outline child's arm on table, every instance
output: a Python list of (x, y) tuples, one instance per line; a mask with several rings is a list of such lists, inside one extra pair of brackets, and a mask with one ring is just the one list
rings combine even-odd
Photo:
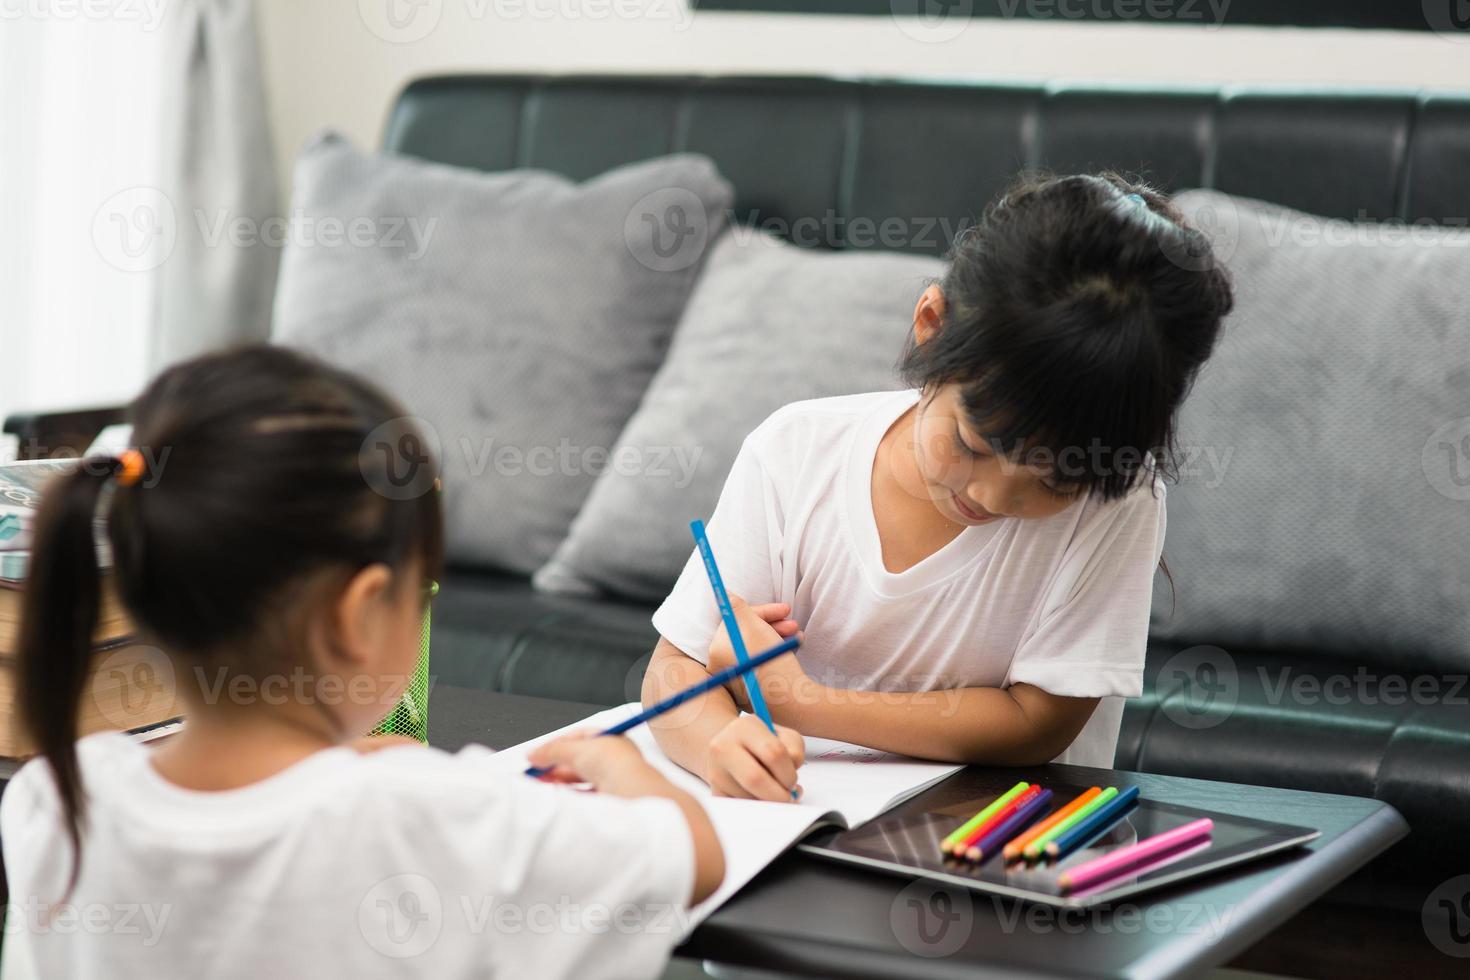
[(599, 736), (589, 731), (564, 737), (535, 748), (530, 755), (530, 763), (551, 769), (547, 779), (558, 782), (591, 783), (599, 793), (630, 799), (657, 797), (670, 800), (680, 807), (690, 831), (694, 847), (695, 878), (689, 904), (697, 904), (713, 894), (723, 880), (725, 869), (723, 850), (709, 817), (694, 797), (677, 787), (644, 760), (636, 746), (624, 736)]
[[(939, 761), (1001, 765), (1029, 765), (1047, 763), (1067, 748), (1087, 722), (1101, 699), (1057, 696), (1025, 682), (1005, 688), (970, 688), (917, 692), (880, 692), (827, 687), (810, 678), (801, 667), (798, 656), (779, 657), (755, 671), (774, 721), (807, 735), (856, 743), (886, 751)], [(770, 627), (740, 613), (749, 607), (741, 598), (731, 595), (748, 649), (767, 647)], [(734, 653), (722, 626), (711, 645), (708, 672), (715, 672), (734, 663)], [(731, 684), (741, 705), (748, 703), (742, 682)]]
[(1056, 696), (1030, 684), (1018, 683), (1006, 688), (970, 688), (897, 694), (823, 688), (822, 696), (808, 704), (792, 705), (784, 712), (772, 706), (772, 712), (808, 735), (858, 743), (892, 752), (940, 761), (1010, 766), (1046, 764), (1065, 750), (1082, 730), (1100, 699)]
[[(801, 735), (779, 724), (775, 736), (755, 716), (742, 716), (729, 690), (720, 688), (650, 721), (650, 727), (661, 748), (675, 763), (704, 780), (716, 795), (789, 802), (793, 788), (797, 790), (797, 770), (803, 762), (804, 746)], [(707, 678), (707, 668), (661, 636), (644, 679), (641, 698), (646, 707)], [(790, 608), (781, 603), (752, 607), (742, 603), (741, 615), (755, 619), (764, 631), (749, 630), (754, 654), (797, 632), (796, 624), (786, 619)]]

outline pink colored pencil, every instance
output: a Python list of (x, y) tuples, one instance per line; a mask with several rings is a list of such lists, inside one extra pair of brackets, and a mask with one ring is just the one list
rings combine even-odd
[(1112, 876), (1148, 859), (1211, 833), (1214, 822), (1208, 818), (1202, 818), (1148, 838), (1087, 862), (1067, 871), (1059, 877), (1058, 884), (1065, 891), (1080, 889)]

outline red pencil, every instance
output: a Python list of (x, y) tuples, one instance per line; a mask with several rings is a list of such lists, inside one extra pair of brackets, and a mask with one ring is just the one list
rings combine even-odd
[(1026, 805), (1042, 792), (1042, 787), (1033, 784), (995, 813), (985, 822), (971, 831), (967, 836), (951, 846), (951, 853), (961, 857), (986, 834), (1012, 816), (1017, 810)]

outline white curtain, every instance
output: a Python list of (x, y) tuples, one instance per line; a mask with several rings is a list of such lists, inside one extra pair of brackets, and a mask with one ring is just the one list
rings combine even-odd
[(177, 15), (166, 49), (162, 120), (164, 157), (163, 185), (176, 210), (178, 233), (170, 258), (160, 266), (157, 316), (151, 332), (149, 367), (154, 370), (186, 357), (241, 342), (266, 339), (281, 244), (268, 221), (280, 211), (254, 19), (254, 0), (173, 0)]
[(11, 5), (0, 18), (0, 308), (0, 413), (120, 404), (134, 396), (157, 367), (196, 351), (265, 335), (276, 257), (273, 249), (251, 244), (250, 229), (278, 208), (250, 0), (138, 0), (124, 4)]

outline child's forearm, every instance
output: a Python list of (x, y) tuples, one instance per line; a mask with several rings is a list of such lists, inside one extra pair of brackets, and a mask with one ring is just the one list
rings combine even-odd
[[(663, 752), (678, 765), (708, 782), (705, 770), (709, 742), (741, 713), (727, 689), (718, 689), (688, 702), (650, 722), (649, 727)], [(707, 678), (706, 668), (686, 655), (666, 639), (660, 638), (645, 676), (642, 691), (642, 704), (649, 706)]]
[(853, 742), (892, 752), (941, 761), (1001, 765), (1029, 765), (1050, 762), (1071, 743), (1096, 707), (1097, 698), (1064, 698), (1024, 683), (1005, 688), (972, 688), (906, 693), (864, 691), (819, 687), (804, 694), (798, 703), (787, 704), (777, 713), (794, 715), (783, 722), (799, 728), (803, 734)]
[(703, 807), (688, 793), (669, 785), (672, 792), (668, 797), (680, 806), (689, 827), (693, 844), (695, 873), (690, 900), (691, 905), (698, 904), (715, 892), (723, 881), (725, 873), (725, 859), (722, 845), (711, 821)]

